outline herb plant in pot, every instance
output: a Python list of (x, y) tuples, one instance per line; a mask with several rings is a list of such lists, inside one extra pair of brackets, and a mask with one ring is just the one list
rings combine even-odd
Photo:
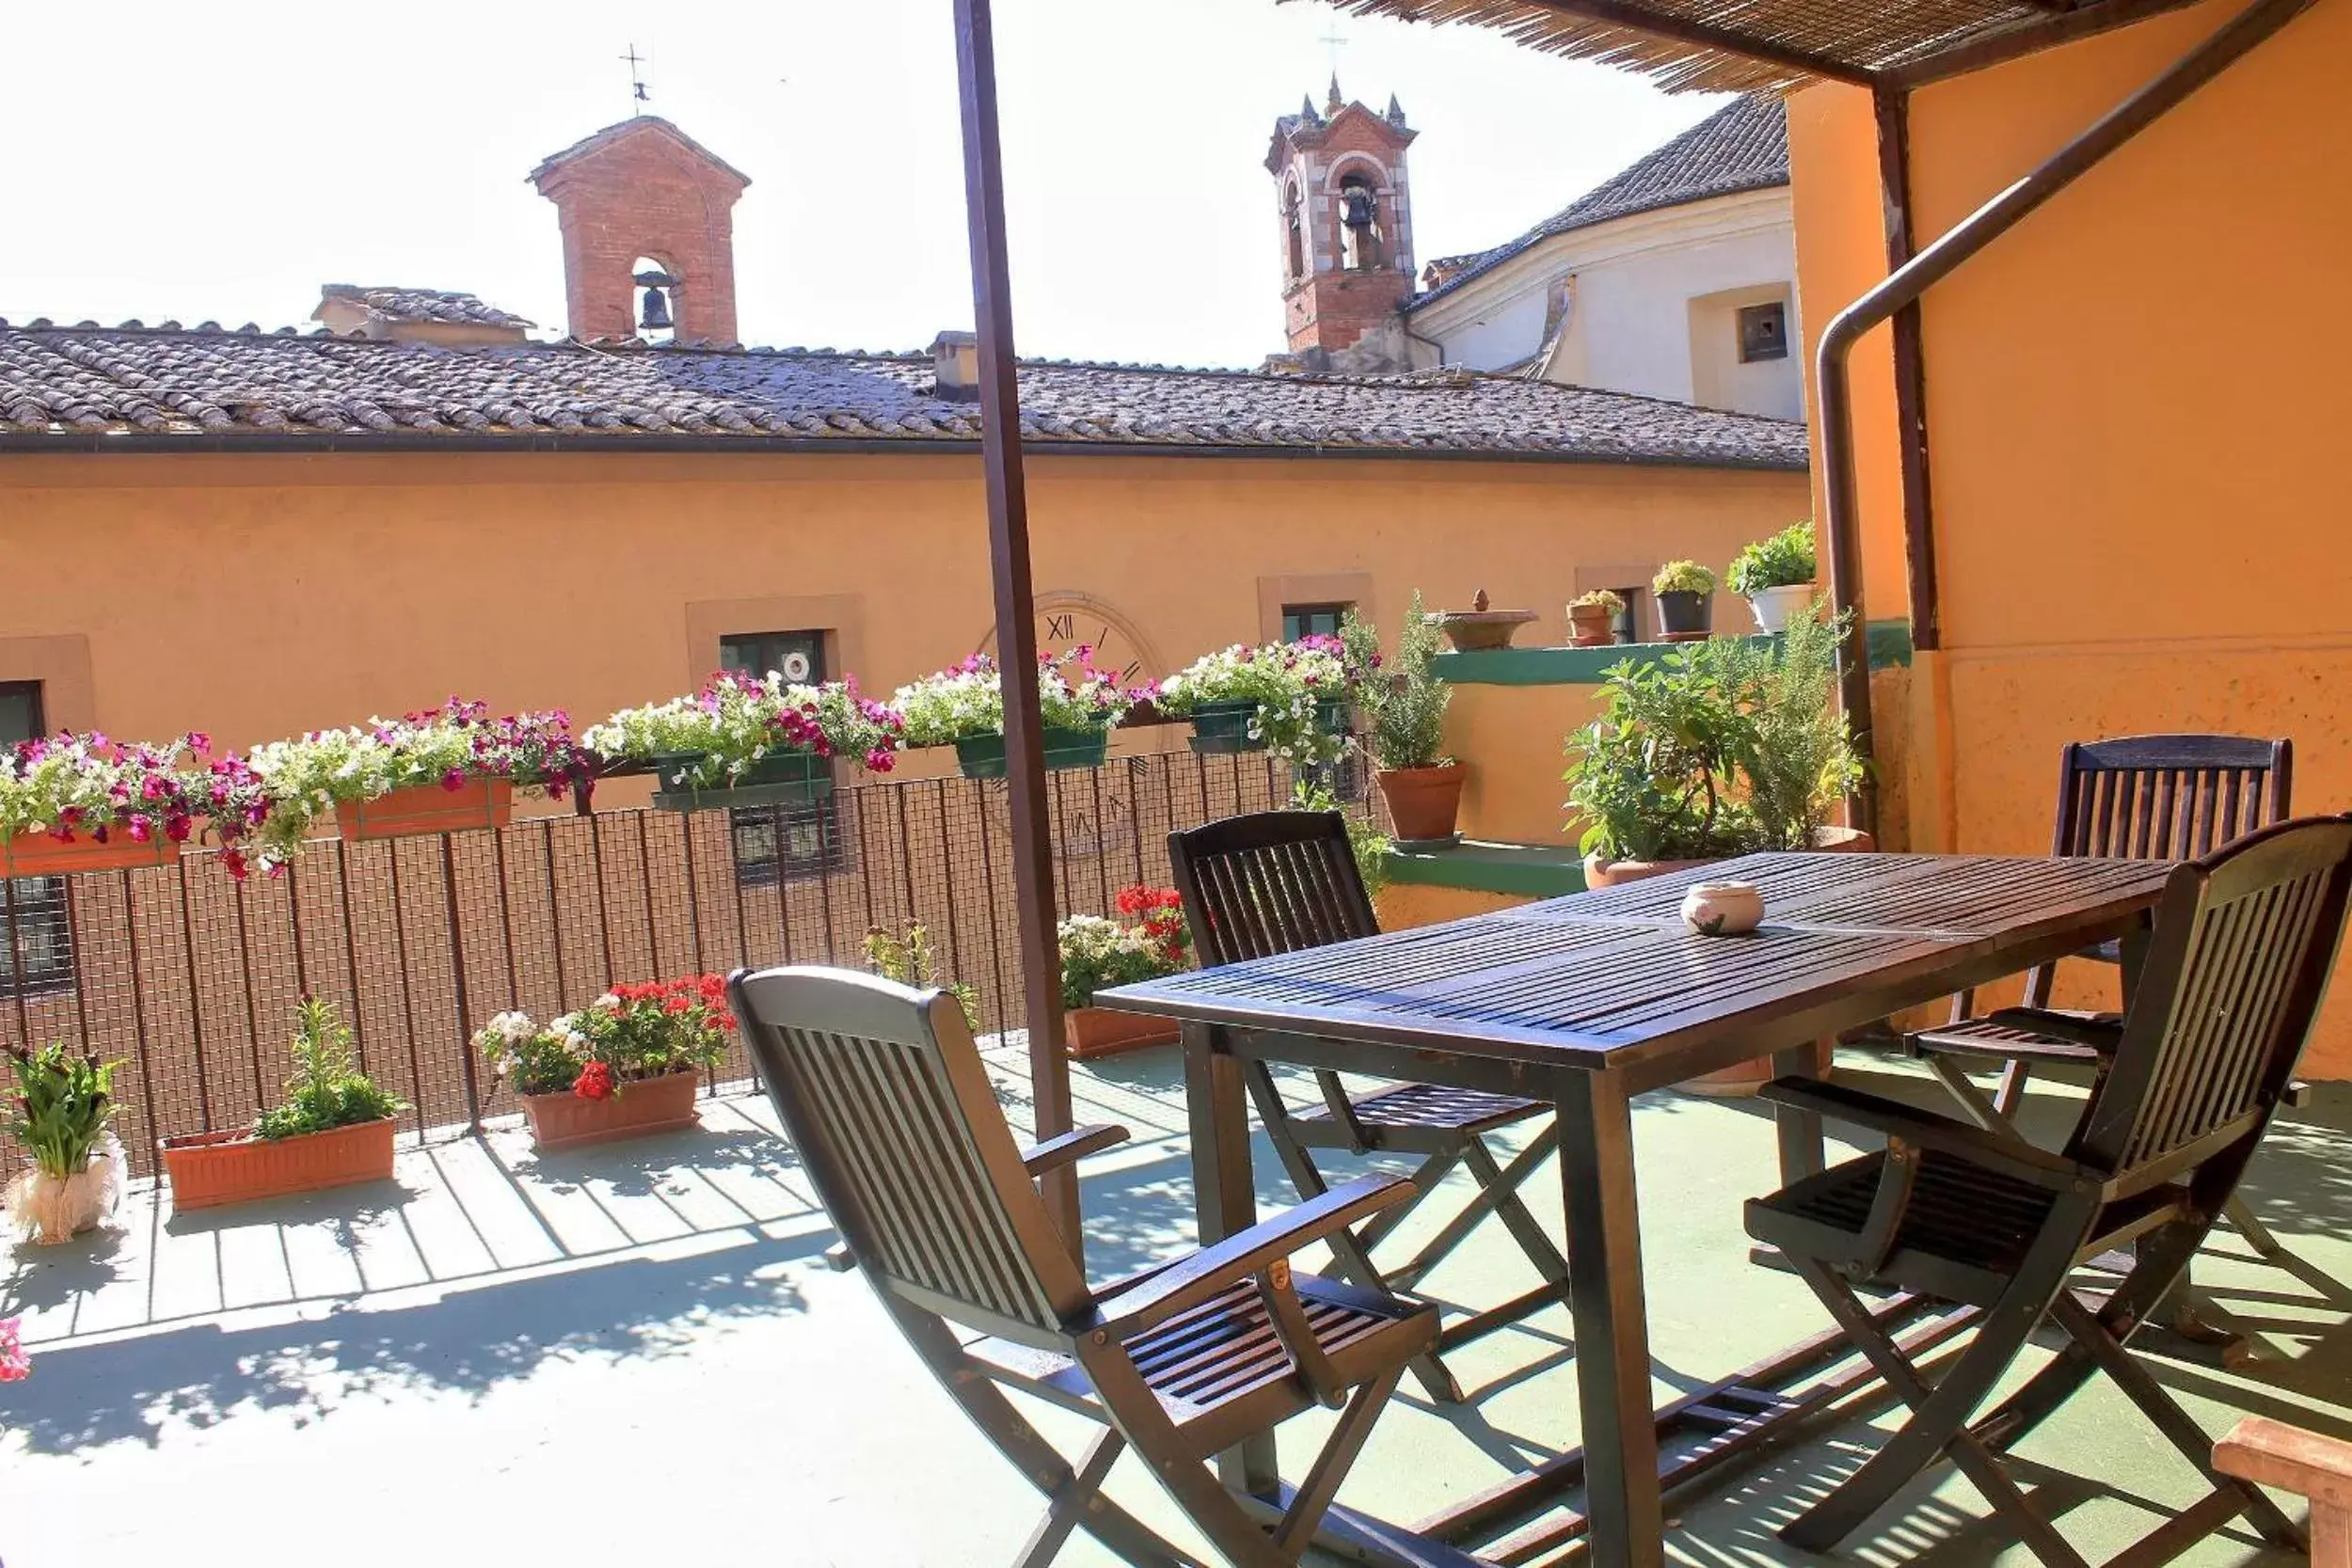
[(281, 1102), (260, 1117), (252, 1129), (162, 1138), (158, 1150), (171, 1184), (174, 1212), (389, 1179), (393, 1176), (395, 1118), (407, 1106), (354, 1066), (354, 1037), (332, 1003), (313, 996), (299, 1003), (290, 1052), (294, 1065)]
[(8, 1050), (16, 1080), (16, 1112), (10, 1130), (34, 1158), (34, 1167), (12, 1181), (4, 1196), (7, 1209), (22, 1234), (42, 1243), (60, 1243), (99, 1224), (112, 1209), (122, 1174), (121, 1147), (108, 1128), (118, 1107), (111, 1091), (116, 1064), (103, 1063), (87, 1053), (75, 1054), (60, 1041), (36, 1051), (14, 1046)]
[[(1387, 804), (1397, 839), (1413, 843), (1454, 840), (1466, 769), (1442, 750), (1444, 716), (1452, 696), (1451, 685), (1431, 673), (1431, 660), (1440, 650), (1439, 627), (1423, 613), (1417, 592), (1400, 636), (1395, 658), (1383, 671), (1361, 683), (1359, 704), (1364, 714), (1366, 742), (1375, 761), (1376, 783)], [(1352, 665), (1380, 671), (1376, 630), (1349, 613), (1340, 633)]]
[(1571, 631), (1571, 644), (1577, 646), (1607, 645), (1614, 641), (1614, 619), (1625, 611), (1626, 604), (1622, 596), (1609, 589), (1595, 589), (1582, 594), (1568, 603), (1567, 611)]
[(1777, 634), (1810, 606), (1816, 591), (1817, 568), (1814, 531), (1810, 521), (1801, 521), (1766, 539), (1744, 546), (1728, 568), (1727, 582), (1732, 591), (1747, 599), (1761, 631)]
[[(906, 747), (955, 746), (961, 772), (969, 779), (1001, 779), (1007, 772), (1005, 716), (1001, 679), (993, 658), (977, 653), (960, 665), (898, 689), (890, 705), (903, 717)], [(1039, 688), (1044, 762), (1049, 770), (1100, 767), (1106, 757), (1109, 732), (1125, 719), (1136, 704), (1152, 697), (1151, 686), (1120, 689), (1115, 675), (1093, 667), (1090, 647), (1081, 645), (1064, 656), (1040, 655)]]
[(1120, 889), (1115, 899), (1115, 916), (1075, 915), (1062, 919), (1057, 927), (1069, 1053), (1081, 1059), (1176, 1041), (1180, 1030), (1173, 1021), (1092, 1006), (1095, 991), (1177, 974), (1190, 966), (1191, 939), (1177, 891), (1136, 884)]
[(697, 1125), (696, 1096), (702, 1071), (724, 1058), (736, 1023), (726, 1006), (723, 979), (713, 974), (647, 983), (616, 985), (588, 1006), (539, 1025), (519, 1010), (494, 1016), (472, 1041), (500, 1079), (510, 1084), (520, 1099), (536, 1148), (541, 1152)]
[(1652, 591), (1658, 602), (1661, 639), (1668, 641), (1698, 641), (1708, 636), (1711, 622), (1711, 597), (1716, 588), (1716, 579), (1711, 570), (1690, 559), (1667, 562), (1652, 578)]
[(870, 928), (861, 943), (870, 970), (881, 977), (914, 988), (944, 990), (957, 1001), (968, 1025), (976, 1034), (980, 1026), (979, 1001), (976, 988), (968, 982), (947, 978), (941, 970), (933, 942), (926, 926), (917, 920), (898, 930), (878, 926)]

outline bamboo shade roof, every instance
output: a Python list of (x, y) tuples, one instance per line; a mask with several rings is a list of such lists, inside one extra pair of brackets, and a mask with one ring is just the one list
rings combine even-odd
[(2130, 0), (1328, 0), (1344, 11), (1436, 23), (1463, 23), (1499, 29), (1525, 46), (1642, 71), (1669, 90), (1784, 92), (1820, 76), (1861, 80), (1923, 60), (1955, 46), (2060, 21), (2088, 22), (2103, 13), (2145, 13), (2154, 7)]

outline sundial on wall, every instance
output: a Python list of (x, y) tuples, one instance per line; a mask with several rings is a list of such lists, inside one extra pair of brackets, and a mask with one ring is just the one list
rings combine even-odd
[[(1156, 650), (1120, 609), (1095, 596), (1069, 590), (1040, 593), (1035, 598), (1035, 632), (1039, 654), (1059, 657), (1086, 647), (1094, 668), (1113, 674), (1124, 687), (1156, 680), (1166, 673)], [(1116, 760), (1103, 768), (1048, 772), (1049, 812), (1058, 859), (1066, 861), (1093, 860), (1129, 850), (1136, 839), (1136, 768)], [(1009, 784), (995, 780), (987, 785), (991, 814), (1000, 830), (1009, 834)], [(993, 626), (981, 640), (980, 648), (993, 657), (998, 653)]]

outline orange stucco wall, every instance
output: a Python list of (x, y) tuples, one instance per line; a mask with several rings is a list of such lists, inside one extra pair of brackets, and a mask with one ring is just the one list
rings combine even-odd
[[(2352, 738), (2343, 721), (2352, 664), (2352, 557), (2341, 547), (2351, 315), (2341, 308), (2352, 263), (2352, 203), (2342, 198), (2352, 152), (2352, 99), (2342, 90), (2342, 61), (2352, 57), (2352, 2), (2326, 0), (1929, 293), (1922, 314), (1944, 651), (1919, 657), (1906, 709), (1915, 839), (1971, 850), (2032, 852), (2047, 845), (2057, 750), (2067, 738), (2180, 729), (2291, 736), (2297, 747), (2296, 806), (2307, 813), (2352, 807)], [(2206, 35), (2235, 8), (2215, 4), (1920, 90), (1912, 114), (1913, 183), (1920, 240), (1941, 233)], [(1796, 97), (1790, 122), (1804, 321), (1816, 327), (1883, 269), (1868, 103), (1859, 90), (1822, 87)], [(1905, 582), (1883, 343), (1858, 360), (1869, 605), (1874, 615), (1899, 612)], [(2306, 1068), (2321, 1076), (2352, 1076), (2352, 1006), (2340, 993)]]
[[(986, 528), (977, 460), (948, 456), (496, 454), (43, 456), (0, 457), (0, 529), (18, 565), (0, 575), (0, 681), (41, 674), (10, 660), (56, 660), (60, 640), (87, 639), (87, 710), (50, 716), (141, 737), (200, 728), (240, 745), (469, 693), (506, 707), (566, 705), (582, 724), (623, 705), (676, 694), (707, 672), (717, 633), (834, 626), (834, 660), (878, 692), (964, 657), (991, 627)], [(1165, 673), (1210, 647), (1277, 634), (1282, 599), (1356, 598), (1391, 631), (1416, 587), (1435, 605), (1465, 604), (1477, 588), (1544, 612), (1529, 639), (1561, 640), (1579, 565), (1694, 552), (1714, 561), (1804, 512), (1804, 475), (1506, 463), (1039, 457), (1028, 467), (1038, 590), (1085, 593), (1125, 619)], [(49, 541), (33, 570), (25, 540)]]

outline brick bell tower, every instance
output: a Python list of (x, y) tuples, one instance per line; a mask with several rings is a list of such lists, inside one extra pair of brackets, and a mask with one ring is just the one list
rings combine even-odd
[[(644, 114), (598, 132), (542, 162), (528, 178), (558, 209), (565, 264), (569, 334), (581, 341), (628, 338), (671, 322), (677, 343), (739, 341), (732, 253), (732, 208), (751, 181), (667, 121)], [(636, 293), (642, 287), (647, 295), (641, 319)]]
[(1286, 328), (1290, 352), (1309, 369), (1394, 370), (1409, 366), (1398, 306), (1412, 293), (1414, 274), (1406, 152), (1418, 133), (1406, 126), (1402, 107), (1392, 95), (1384, 114), (1343, 99), (1335, 74), (1322, 112), (1307, 98), (1298, 113), (1278, 119), (1266, 160), (1276, 191)]

